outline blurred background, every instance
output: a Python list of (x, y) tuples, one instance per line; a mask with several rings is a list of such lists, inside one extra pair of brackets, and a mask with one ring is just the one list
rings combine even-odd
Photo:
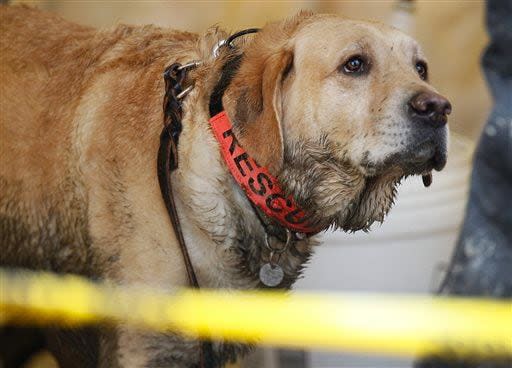
[[(419, 178), (409, 179), (400, 188), (396, 205), (383, 225), (374, 227), (370, 233), (352, 235), (340, 233), (326, 234), (324, 243), (317, 251), (302, 280), (297, 283), (296, 289), (326, 291), (368, 291), (406, 293), (428, 293), (436, 290), (449, 262), (463, 217), (468, 188), (471, 160), (475, 142), (489, 114), (491, 100), (480, 69), (480, 56), (488, 40), (484, 26), (484, 1), (263, 1), (42, 1), (13, 1), (13, 3), (26, 3), (58, 14), (71, 21), (98, 27), (112, 27), (119, 23), (150, 24), (203, 33), (211, 25), (218, 25), (230, 31), (251, 27), (261, 27), (267, 22), (289, 16), (301, 9), (341, 14), (348, 17), (376, 20), (396, 26), (418, 39), (428, 56), (432, 84), (453, 103), (453, 111), (449, 121), (452, 135), (448, 166), (442, 173), (435, 173), (432, 187), (424, 188)], [(260, 349), (236, 366), (243, 367), (288, 368), (411, 367), (411, 360), (310, 351), (277, 351), (269, 347)]]

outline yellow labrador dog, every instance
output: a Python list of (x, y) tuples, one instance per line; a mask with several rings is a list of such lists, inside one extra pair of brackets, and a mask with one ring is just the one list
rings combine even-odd
[[(201, 64), (186, 74), (193, 88), (183, 100), (182, 130), (178, 145), (179, 167), (172, 174), (175, 201), (191, 262), (201, 287), (239, 289), (261, 287), (268, 281), (261, 277), (262, 266), (271, 260), (284, 272), (277, 286), (288, 289), (299, 275), (313, 248), (316, 236), (296, 236), (274, 261), (270, 253), (284, 241), (277, 234), (290, 234), (252, 203), (229, 169), (209, 122), (212, 93), (221, 90), (219, 102), (231, 124), (231, 148), (242, 147), (258, 166), (268, 170), (268, 177), (258, 176), (252, 183), (257, 192), (271, 189), (270, 174), (304, 214), (317, 232), (331, 227), (351, 231), (367, 228), (376, 221), (382, 221), (393, 203), (396, 185), (407, 175), (423, 175), (426, 186), (430, 183), (432, 169), (441, 170), (446, 162), (448, 131), (446, 123), (451, 104), (429, 84), (426, 59), (416, 41), (394, 29), (378, 23), (351, 20), (336, 15), (316, 15), (304, 12), (284, 21), (268, 24), (257, 33), (235, 41), (235, 47), (217, 47), (217, 57), (211, 51), (226, 34), (216, 29), (201, 35), (150, 26), (118, 26), (112, 29), (99, 30), (66, 22), (56, 16), (25, 7), (0, 8), (0, 104), (0, 265), (78, 274), (128, 284), (169, 289), (188, 285), (187, 272), (159, 187), (156, 161), (163, 118), (162, 103), (165, 91), (162, 73), (170, 64), (200, 60)], [(138, 331), (121, 325), (115, 329), (51, 334), (52, 347), (62, 366), (137, 367), (193, 367), (199, 365), (198, 343), (175, 336)], [(233, 359), (247, 348), (216, 342), (213, 347), (212, 367)], [(246, 172), (255, 168), (245, 159), (239, 162)]]

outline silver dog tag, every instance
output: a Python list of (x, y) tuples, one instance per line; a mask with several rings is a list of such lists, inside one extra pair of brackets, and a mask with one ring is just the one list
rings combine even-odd
[(280, 284), (284, 277), (284, 273), (282, 268), (278, 265), (274, 265), (274, 266), (269, 263), (265, 263), (260, 269), (259, 276), (261, 282), (265, 285), (269, 287), (274, 287)]

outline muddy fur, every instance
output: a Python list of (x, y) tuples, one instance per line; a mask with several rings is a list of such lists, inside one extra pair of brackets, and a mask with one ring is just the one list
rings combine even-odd
[[(75, 274), (121, 284), (168, 290), (188, 286), (185, 267), (158, 186), (156, 160), (162, 126), (163, 70), (173, 63), (200, 60), (204, 63), (187, 75), (194, 88), (184, 101), (183, 130), (179, 139), (179, 167), (172, 175), (175, 200), (191, 260), (202, 287), (232, 290), (262, 288), (258, 275), (260, 267), (269, 260), (269, 251), (265, 246), (265, 229), (250, 202), (229, 173), (208, 123), (210, 98), (229, 60), (238, 60), (221, 100), (239, 142), (260, 165), (265, 165), (321, 229), (366, 230), (376, 221), (383, 221), (394, 199), (396, 185), (402, 177), (441, 167), (446, 158), (447, 128), (414, 122), (405, 107), (412, 96), (421, 92), (435, 93), (432, 87), (418, 76), (413, 62), (425, 59), (415, 41), (396, 30), (379, 24), (303, 12), (286, 20), (268, 24), (258, 33), (237, 41), (237, 52), (223, 49), (218, 59), (211, 56), (212, 47), (228, 33), (215, 27), (200, 35), (152, 26), (121, 26), (100, 30), (73, 24), (53, 15), (30, 8), (0, 6), (0, 80), (0, 265)], [(85, 330), (47, 330), (48, 343), (62, 367), (198, 367), (200, 343), (175, 334), (156, 334), (120, 324)], [(316, 236), (295, 242), (279, 259), (286, 276), (279, 288), (289, 290), (301, 274), (320, 239)], [(214, 342), (214, 366), (219, 366), (250, 350), (248, 346)], [(352, 56), (363, 55), (371, 64), (370, 72), (356, 76), (344, 73), (343, 65)]]
[[(400, 171), (395, 172), (391, 171), (379, 176), (365, 177), (349, 163), (338, 158), (343, 149), (328, 139), (327, 135), (323, 135), (319, 141), (300, 141), (285, 149), (285, 163), (279, 177), (289, 193), (293, 193), (296, 199), (302, 208), (306, 208), (316, 226), (323, 228), (341, 229), (347, 231), (368, 230), (375, 221), (382, 222), (394, 201), (397, 186), (401, 179)], [(303, 171), (304, 166), (308, 168), (307, 172)]]

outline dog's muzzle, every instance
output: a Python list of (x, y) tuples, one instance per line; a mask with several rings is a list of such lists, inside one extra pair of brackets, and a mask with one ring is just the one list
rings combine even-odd
[(433, 169), (439, 171), (443, 169), (446, 164), (447, 158), (447, 137), (448, 133), (447, 122), (447, 117), (451, 112), (452, 108), (450, 102), (442, 96), (432, 91), (424, 91), (414, 95), (407, 103), (407, 116), (412, 127), (406, 150), (398, 155), (395, 159), (404, 169), (407, 174), (419, 174), (427, 172)]

